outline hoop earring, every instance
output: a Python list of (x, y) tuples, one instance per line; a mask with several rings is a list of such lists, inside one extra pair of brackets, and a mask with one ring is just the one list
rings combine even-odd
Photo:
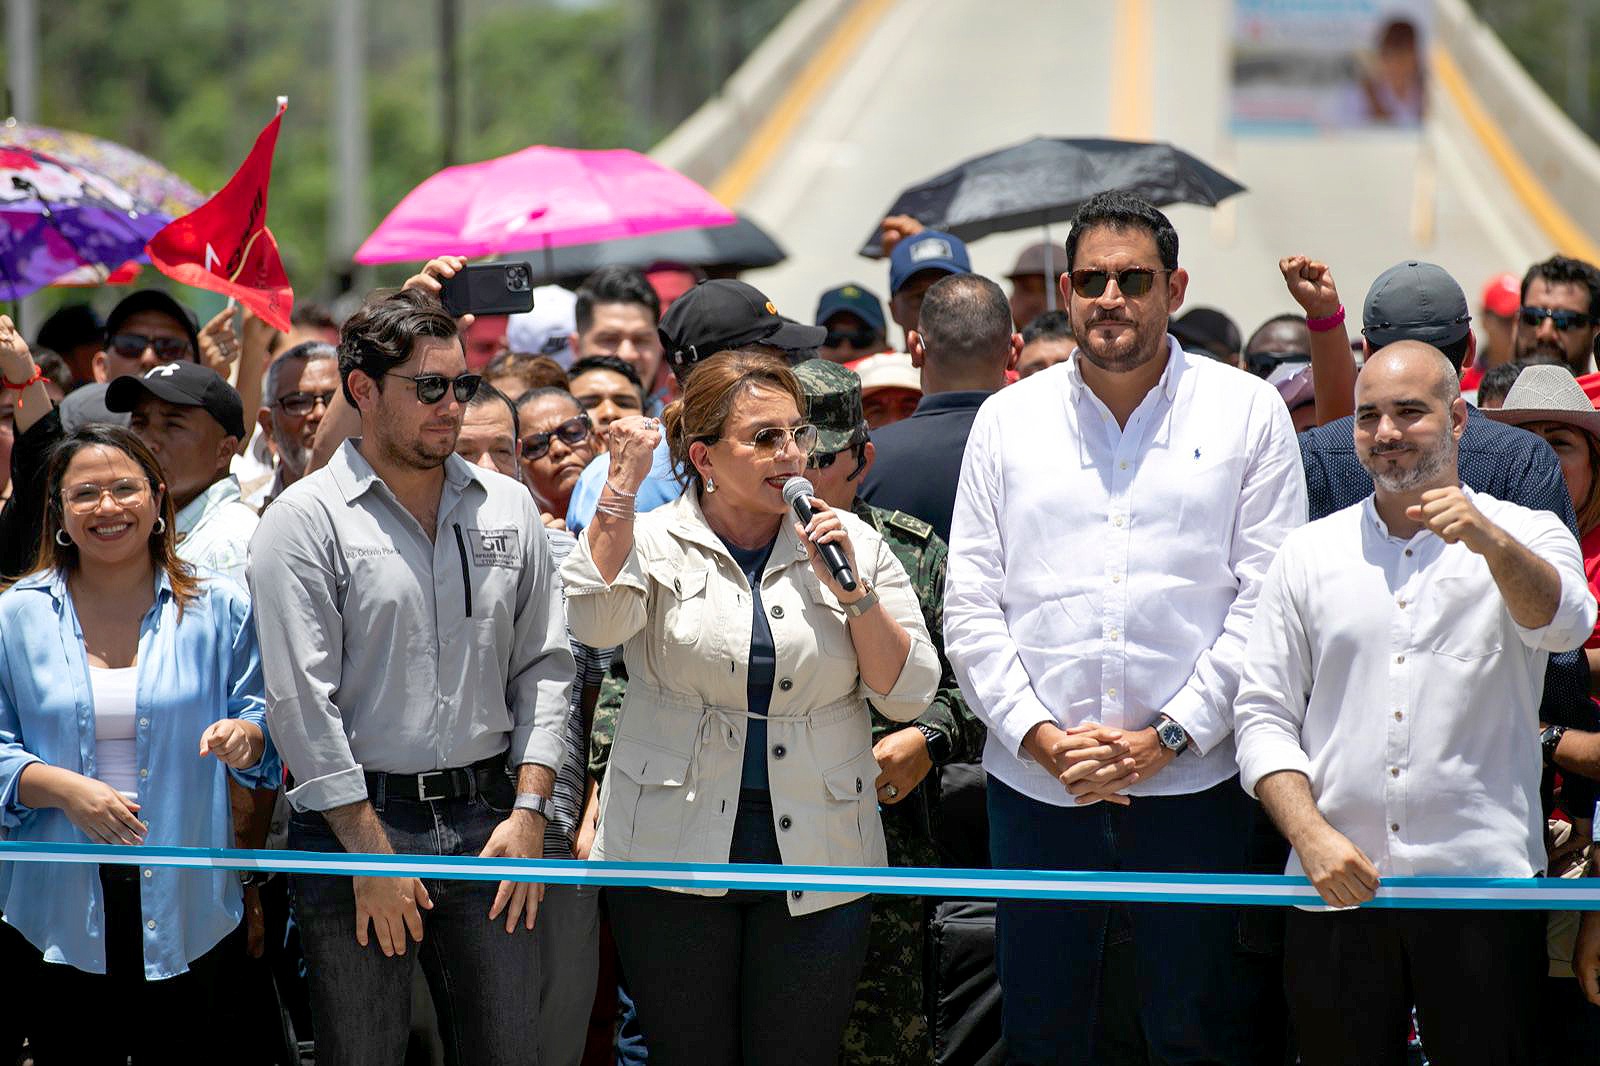
[(707, 494), (714, 494), (716, 490), (715, 482), (713, 478), (708, 477), (706, 480), (705, 487)]
[(64, 529), (59, 529), (54, 533), (54, 538), (57, 545), (64, 548), (71, 547), (73, 543), (70, 537), (66, 534)]
[(159, 536), (165, 533), (166, 529), (166, 524), (163, 516), (158, 516), (157, 520), (153, 528), (152, 535)]

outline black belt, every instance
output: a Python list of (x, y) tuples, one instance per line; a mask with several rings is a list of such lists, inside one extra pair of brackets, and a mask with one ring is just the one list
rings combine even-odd
[(364, 776), (369, 796), (380, 794), (388, 798), (421, 801), (437, 801), (472, 797), (483, 791), (493, 792), (498, 783), (509, 781), (504, 753), (481, 760), (468, 767), (449, 768), (419, 773), (366, 772)]

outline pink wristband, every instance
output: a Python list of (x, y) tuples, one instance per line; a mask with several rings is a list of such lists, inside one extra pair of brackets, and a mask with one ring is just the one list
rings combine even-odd
[(1346, 317), (1346, 311), (1342, 304), (1334, 314), (1324, 317), (1307, 319), (1308, 329), (1313, 332), (1327, 332), (1343, 324)]

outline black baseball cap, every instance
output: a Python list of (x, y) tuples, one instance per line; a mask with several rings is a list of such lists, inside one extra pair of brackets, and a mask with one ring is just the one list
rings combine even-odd
[(1461, 341), (1470, 331), (1471, 314), (1464, 292), (1449, 272), (1434, 264), (1417, 261), (1406, 261), (1389, 268), (1374, 281), (1365, 301), (1362, 332), (1374, 351), (1400, 340), (1415, 340), (1441, 347)]
[(807, 351), (823, 345), (827, 330), (790, 321), (780, 316), (774, 303), (752, 285), (733, 279), (704, 280), (674, 301), (662, 318), (658, 330), (666, 360), (680, 380), (687, 368), (720, 351), (758, 343), (789, 351)]
[(242, 401), (237, 391), (213, 371), (196, 363), (180, 360), (152, 367), (142, 375), (124, 375), (112, 381), (106, 391), (106, 407), (113, 412), (131, 412), (143, 396), (148, 395), (172, 404), (203, 408), (220, 424), (226, 433), (241, 440), (245, 439)]
[(115, 306), (106, 319), (105, 335), (108, 339), (119, 332), (124, 322), (135, 314), (146, 311), (155, 311), (165, 314), (181, 325), (187, 336), (191, 346), (191, 360), (197, 363), (200, 358), (200, 346), (198, 336), (198, 324), (194, 313), (166, 292), (156, 289), (138, 290), (126, 297)]

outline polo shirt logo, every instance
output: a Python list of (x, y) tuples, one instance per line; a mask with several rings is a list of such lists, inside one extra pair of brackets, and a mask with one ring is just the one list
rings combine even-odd
[(516, 569), (520, 564), (519, 542), (515, 528), (493, 529), (480, 529), (471, 528), (467, 530), (472, 549), (474, 563), (479, 566), (491, 566)]

